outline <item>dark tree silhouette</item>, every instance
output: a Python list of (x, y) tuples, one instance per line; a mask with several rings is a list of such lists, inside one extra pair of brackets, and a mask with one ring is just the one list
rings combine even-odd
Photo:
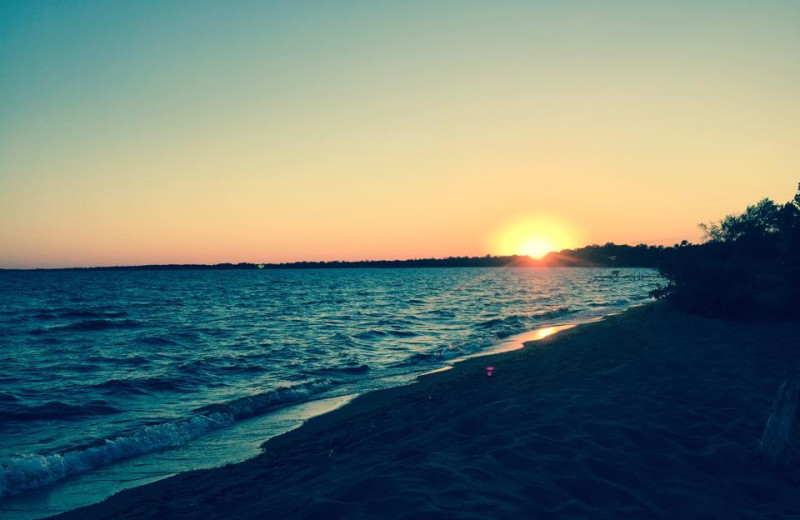
[(706, 243), (699, 245), (683, 245), (670, 252), (660, 271), (670, 283), (652, 292), (653, 296), (670, 300), (678, 307), (691, 312), (739, 320), (762, 320), (800, 318), (800, 185), (793, 201), (780, 205), (766, 198), (749, 207), (741, 214), (728, 216), (717, 222), (700, 225), (706, 236)]

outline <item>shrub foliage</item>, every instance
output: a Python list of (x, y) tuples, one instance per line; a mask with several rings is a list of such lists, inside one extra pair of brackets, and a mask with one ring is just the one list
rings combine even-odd
[(800, 317), (800, 186), (793, 200), (779, 205), (768, 198), (748, 207), (741, 215), (730, 215), (719, 221), (699, 226), (704, 230), (706, 241), (699, 245), (683, 243), (672, 251), (660, 267), (661, 274), (669, 280), (668, 284), (653, 291), (652, 296), (670, 301), (678, 308), (700, 314), (738, 320), (774, 320)]

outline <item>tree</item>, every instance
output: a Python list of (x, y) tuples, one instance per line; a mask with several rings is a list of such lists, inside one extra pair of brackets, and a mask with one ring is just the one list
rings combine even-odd
[(800, 186), (792, 202), (780, 204), (764, 199), (749, 207), (741, 214), (728, 216), (717, 222), (700, 225), (707, 237), (703, 245), (676, 248), (659, 270), (670, 282), (652, 292), (656, 298), (669, 300), (678, 307), (692, 312), (735, 319), (780, 319), (800, 316)]

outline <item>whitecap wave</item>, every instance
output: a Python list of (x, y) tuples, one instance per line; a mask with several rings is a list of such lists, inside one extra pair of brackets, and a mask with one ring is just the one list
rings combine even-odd
[(105, 440), (102, 444), (47, 455), (35, 454), (23, 455), (0, 467), (0, 499), (56, 482), (66, 477), (109, 465), (115, 462), (182, 445), (211, 431), (230, 426), (236, 421), (269, 412), (288, 405), (307, 401), (330, 388), (334, 384), (329, 380), (322, 380), (286, 387), (282, 387), (262, 393), (244, 397), (228, 402), (211, 405), (198, 410), (199, 414), (191, 418), (146, 426), (127, 435)]

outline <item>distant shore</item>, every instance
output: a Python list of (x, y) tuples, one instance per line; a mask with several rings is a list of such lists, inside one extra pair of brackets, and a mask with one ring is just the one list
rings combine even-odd
[(519, 255), (452, 256), (441, 258), (424, 258), (365, 260), (298, 261), (274, 263), (256, 263), (250, 262), (203, 264), (160, 264), (72, 267), (28, 268), (4, 268), (0, 267), (0, 271), (121, 271), (177, 270), (252, 270), (256, 269), (277, 270), (308, 269), (396, 268), (430, 268), (511, 267), (566, 267), (653, 268), (658, 266), (678, 249), (679, 245), (667, 247), (641, 244), (636, 246), (609, 243), (601, 246), (593, 245), (571, 250), (554, 251), (541, 258)]
[[(522, 350), (470, 359), (449, 370), (421, 377), (416, 384), (366, 394), (341, 409), (313, 419), (300, 428), (266, 442), (264, 454), (240, 464), (184, 474), (115, 495), (104, 502), (57, 516), (61, 519), (138, 518), (636, 518), (800, 518), (800, 486), (762, 464), (754, 452), (778, 385), (800, 369), (800, 324), (734, 324), (686, 315), (659, 303), (636, 308), (602, 321), (583, 325), (536, 342)], [(487, 366), (495, 367), (487, 378)]]

